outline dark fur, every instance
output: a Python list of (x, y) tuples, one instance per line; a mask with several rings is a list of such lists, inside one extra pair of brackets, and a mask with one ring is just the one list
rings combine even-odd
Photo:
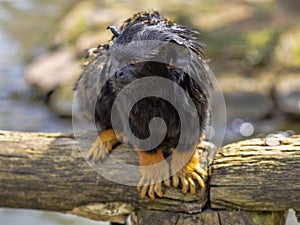
[[(201, 49), (201, 45), (193, 36), (196, 32), (182, 26), (176, 24), (160, 16), (159, 12), (155, 11), (149, 12), (142, 12), (125, 21), (123, 25), (118, 29), (119, 35), (113, 37), (110, 45), (101, 45), (96, 52), (97, 56), (83, 72), (76, 86), (77, 92), (83, 112), (87, 117), (91, 119), (95, 116), (95, 122), (99, 131), (111, 128), (111, 111), (112, 105), (118, 93), (128, 84), (138, 78), (153, 76), (163, 77), (171, 80), (177, 84), (185, 90), (192, 100), (196, 107), (197, 112), (190, 115), (195, 119), (199, 119), (199, 126), (200, 128), (199, 137), (203, 134), (207, 121), (209, 113), (209, 98), (208, 93), (211, 86), (205, 66), (204, 58)], [(167, 150), (176, 147), (180, 135), (181, 123), (179, 116), (175, 108), (167, 101), (154, 97), (148, 97), (135, 104), (131, 111), (129, 120), (131, 129), (135, 136), (142, 139), (146, 138), (150, 135), (149, 128), (149, 121), (154, 117), (161, 117), (165, 122), (167, 126), (167, 133), (164, 140), (158, 147), (162, 147)], [(173, 43), (194, 53), (189, 55), (188, 62), (184, 62), (185, 53), (180, 50), (170, 53), (168, 47), (164, 46), (153, 46), (157, 43), (151, 43), (148, 45), (142, 42), (137, 46), (145, 51), (136, 51), (137, 45), (133, 46), (132, 43), (147, 40), (156, 40)], [(168, 62), (173, 62), (172, 56), (178, 58), (183, 53), (183, 63), (190, 63), (188, 70), (197, 76), (197, 80), (193, 79), (191, 76), (179, 68), (168, 64)], [(119, 61), (129, 60), (124, 66), (117, 71), (113, 71), (114, 65), (108, 51), (112, 51)], [(119, 108), (120, 118), (121, 121), (128, 119), (122, 117), (122, 107), (126, 107), (126, 103)], [(189, 101), (185, 99), (179, 103), (188, 108)], [(138, 54), (146, 54), (147, 61), (138, 61), (142, 57)], [(152, 83), (147, 87), (155, 88), (156, 84)], [(155, 135), (160, 135), (158, 130)], [(191, 124), (192, 129), (195, 124)], [(158, 59), (163, 62), (157, 62)]]

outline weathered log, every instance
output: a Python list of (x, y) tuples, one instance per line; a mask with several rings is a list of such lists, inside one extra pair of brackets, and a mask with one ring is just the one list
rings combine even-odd
[[(176, 189), (171, 188), (165, 189), (166, 196), (162, 199), (150, 200), (141, 200), (135, 187), (118, 184), (105, 179), (91, 168), (83, 158), (76, 144), (76, 140), (72, 134), (66, 134), (28, 133), (0, 131), (0, 206), (8, 207), (42, 209), (68, 212), (98, 220), (108, 220), (122, 223), (128, 215), (135, 210), (138, 220), (147, 218), (147, 212), (154, 213), (160, 212), (183, 221), (193, 220), (194, 216), (206, 224), (216, 224), (208, 222), (218, 217), (219, 224), (224, 224), (227, 219), (242, 221), (242, 217), (254, 218), (264, 220), (275, 215), (279, 216), (284, 220), (284, 211), (290, 208), (299, 208), (300, 202), (300, 185), (298, 177), (300, 170), (300, 136), (295, 136), (280, 140), (279, 145), (272, 146), (264, 139), (256, 139), (237, 143), (223, 147), (218, 153), (211, 169), (211, 176), (209, 182), (211, 187), (208, 193), (209, 203), (208, 207), (212, 209), (225, 209), (230, 211), (211, 210), (200, 213), (207, 201), (207, 190), (202, 190), (195, 196), (182, 194)], [(112, 156), (123, 161), (132, 163), (137, 162), (137, 156), (135, 152), (123, 146), (119, 147), (113, 151)], [(87, 145), (91, 142), (91, 136), (84, 134), (76, 136)], [(233, 211), (239, 209), (254, 211), (269, 211), (269, 213), (255, 212), (250, 213)], [(252, 224), (242, 222), (236, 224)], [(112, 176), (116, 175), (112, 171)], [(219, 219), (223, 217), (223, 222)]]
[(281, 139), (257, 139), (247, 140), (231, 144), (221, 148), (216, 156), (211, 170), (210, 189), (210, 199), (212, 208), (217, 209), (233, 208), (246, 210), (275, 211), (285, 210), (291, 208), (299, 208), (300, 204), (300, 181), (299, 177), (300, 171), (300, 136), (292, 136)]
[[(175, 214), (171, 212), (165, 212), (149, 210), (141, 210), (133, 215), (133, 220), (135, 224), (153, 224), (176, 225), (183, 225), (187, 224), (196, 225), (232, 225), (230, 224), (239, 225), (285, 225), (286, 212), (260, 212), (238, 211), (234, 211), (206, 210), (201, 213), (191, 214), (179, 213)], [(154, 219), (155, 217), (155, 223), (148, 223)]]
[(300, 209), (298, 208), (299, 209), (295, 209), (295, 211), (298, 222), (300, 222)]
[[(0, 206), (4, 207), (23, 208), (41, 209), (59, 211), (69, 211), (74, 214), (98, 220), (106, 220), (118, 222), (122, 222), (138, 205), (139, 208), (187, 212), (200, 212), (204, 206), (207, 200), (207, 195), (205, 190), (199, 191), (197, 195), (183, 195), (178, 189), (169, 189), (165, 191), (165, 198), (153, 201), (140, 199), (136, 187), (123, 185), (105, 179), (91, 168), (84, 159), (76, 144), (79, 138), (81, 143), (88, 145), (92, 136), (88, 134), (77, 135), (76, 138), (71, 134), (49, 133), (28, 133), (0, 131)], [(137, 154), (123, 145), (113, 151), (112, 156), (126, 162), (137, 162)], [(111, 171), (111, 176), (115, 176), (115, 171)]]

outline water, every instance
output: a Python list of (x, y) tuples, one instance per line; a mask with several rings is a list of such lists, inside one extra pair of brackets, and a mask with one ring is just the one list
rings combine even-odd
[[(32, 13), (38, 8), (41, 18), (44, 18), (43, 13), (45, 11), (54, 17), (53, 13), (58, 13), (56, 8), (64, 8), (62, 1), (50, 1), (62, 3), (55, 6), (49, 3), (43, 3), (49, 6), (39, 8), (43, 1), (37, 5), (37, 1), (24, 0), (20, 1), (1, 1), (0, 4), (0, 130), (7, 130), (30, 131), (59, 132), (72, 132), (71, 120), (59, 118), (42, 102), (32, 100), (32, 92), (30, 88), (26, 83), (24, 76), (24, 65), (22, 58), (25, 53), (25, 49), (32, 46), (31, 40), (22, 39), (19, 34), (23, 33), (15, 26), (19, 24), (17, 12), (25, 12)], [(64, 224), (73, 225), (79, 225), (83, 224), (90, 225), (104, 225), (109, 223), (101, 223), (78, 217), (73, 215), (35, 210), (0, 208), (0, 225), (31, 225), (35, 224), (54, 225), (60, 225)], [(28, 25), (24, 20), (24, 26)], [(28, 30), (27, 33), (35, 33)], [(8, 23), (11, 19), (12, 23)], [(17, 34), (16, 38), (13, 34)], [(13, 11), (15, 14), (15, 21)]]
[(1, 45), (0, 52), (0, 129), (7, 130), (32, 131), (42, 131), (53, 132), (57, 131), (68, 132), (72, 132), (71, 122), (66, 119), (59, 118), (53, 113), (42, 102), (32, 101), (32, 92), (30, 88), (26, 83), (24, 76), (24, 65), (21, 60), (22, 50), (20, 44), (12, 37), (0, 29), (0, 43), (5, 43), (5, 45)]
[(36, 210), (18, 209), (0, 208), (0, 225), (36, 225), (40, 224), (47, 225), (83, 225), (81, 224), (88, 225), (108, 225), (108, 222), (103, 222), (93, 221), (88, 219), (80, 218), (76, 216), (68, 214), (58, 213), (52, 212), (48, 212)]
[(24, 79), (23, 72), (24, 68), (22, 64), (20, 54), (22, 54), (21, 46), (14, 37), (6, 32), (0, 27), (0, 43), (2, 43), (0, 49), (0, 99), (6, 98), (15, 93), (23, 93), (29, 90), (26, 84)]

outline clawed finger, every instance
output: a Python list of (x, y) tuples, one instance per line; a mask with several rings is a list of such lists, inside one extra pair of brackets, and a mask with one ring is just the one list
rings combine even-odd
[(177, 174), (176, 174), (172, 176), (172, 183), (174, 188), (177, 188), (179, 185), (179, 178)]
[(203, 170), (199, 167), (198, 166), (195, 170), (195, 172), (196, 172), (203, 178), (207, 177), (208, 175), (207, 171)]
[(151, 199), (155, 199), (154, 184), (152, 184), (149, 186), (148, 195)]
[(112, 148), (111, 145), (108, 144), (108, 148), (107, 146), (102, 144), (102, 143), (98, 138), (93, 144), (90, 149), (87, 156), (88, 160), (96, 162), (100, 160), (101, 161), (105, 160), (108, 157), (109, 153), (109, 148)]
[(142, 186), (141, 189), (140, 194), (141, 198), (145, 198), (147, 195), (149, 187), (149, 185), (144, 185), (146, 186)]
[(186, 178), (184, 177), (186, 176), (180, 176), (180, 180), (182, 184), (182, 191), (183, 193), (187, 193), (187, 192), (189, 188), (189, 184)]
[(179, 185), (180, 183), (182, 193), (187, 193), (188, 191), (192, 194), (195, 194), (197, 189), (197, 183), (199, 184), (201, 188), (205, 188), (205, 183), (202, 176), (204, 174), (206, 174), (206, 172), (201, 170), (200, 167), (196, 166), (193, 167), (190, 165), (185, 168), (184, 168), (180, 171), (174, 175), (172, 177), (172, 183), (173, 187), (177, 188)]
[(155, 199), (156, 194), (159, 197), (163, 197), (162, 184), (161, 182), (157, 183), (152, 183), (149, 185), (143, 185), (144, 181), (145, 180), (141, 180), (138, 185), (137, 188), (140, 192), (140, 193), (141, 198), (146, 198), (144, 197), (148, 196), (152, 199)]
[(170, 187), (171, 185), (171, 183), (170, 178), (168, 178), (165, 180), (164, 181), (165, 186)]
[(137, 190), (140, 191), (141, 191), (144, 186), (146, 186), (145, 183), (146, 185), (146, 180), (143, 178), (142, 177), (137, 185)]
[(197, 180), (199, 185), (200, 185), (200, 187), (204, 188), (205, 187), (205, 183), (200, 175), (199, 175), (195, 172), (193, 172), (192, 175), (193, 179)]
[(154, 191), (159, 197), (163, 197), (162, 186), (162, 184), (161, 183), (158, 183), (154, 184)]
[(196, 193), (196, 187), (195, 183), (191, 177), (188, 177), (188, 180), (190, 191), (193, 195), (194, 194)]

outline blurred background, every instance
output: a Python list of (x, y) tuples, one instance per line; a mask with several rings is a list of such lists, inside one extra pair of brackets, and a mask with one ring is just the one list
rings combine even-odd
[[(221, 87), (225, 98), (227, 110), (227, 123), (224, 144), (252, 137), (264, 137), (270, 133), (284, 135), (300, 133), (300, 0), (230, 0), (226, 1), (216, 0), (192, 0), (188, 1), (174, 0), (154, 2), (150, 0), (125, 0), (121, 1), (107, 0), (71, 0), (67, 1), (53, 0), (39, 0), (5, 1), (1, 0), (0, 5), (0, 130), (56, 132), (72, 132), (72, 125), (71, 121), (73, 96), (72, 88), (82, 68), (84, 51), (101, 43), (105, 43), (111, 36), (111, 32), (105, 29), (109, 25), (119, 25), (127, 18), (137, 11), (155, 8), (161, 11), (162, 15), (199, 31), (199, 38), (205, 45), (205, 53), (210, 60), (209, 64)], [(49, 225), (66, 224), (101, 224), (62, 214), (28, 210), (20, 210), (0, 209), (0, 224), (10, 225), (45, 224)], [(297, 224), (292, 210), (287, 225)]]

